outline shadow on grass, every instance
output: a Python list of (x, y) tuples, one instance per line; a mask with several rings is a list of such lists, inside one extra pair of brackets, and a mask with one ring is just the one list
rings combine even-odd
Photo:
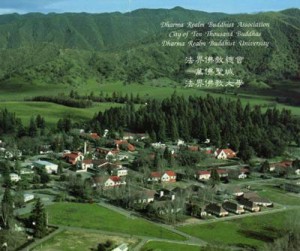
[(274, 236), (268, 231), (264, 232), (260, 232), (251, 230), (247, 230), (243, 229), (244, 230), (239, 230), (239, 233), (243, 234), (245, 237), (254, 239), (262, 241), (268, 243), (273, 242), (274, 238)]

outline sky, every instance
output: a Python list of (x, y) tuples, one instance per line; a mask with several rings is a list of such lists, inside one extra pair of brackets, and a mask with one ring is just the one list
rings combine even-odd
[(208, 12), (242, 13), (252, 13), (266, 11), (276, 11), (291, 8), (300, 8), (300, 0), (0, 0), (0, 14), (16, 13), (23, 14), (31, 12), (38, 12), (47, 13), (54, 12), (58, 13), (69, 12), (85, 12), (94, 13), (113, 12), (117, 11), (122, 12), (127, 12), (142, 8), (172, 8), (178, 6), (188, 9), (200, 10)]

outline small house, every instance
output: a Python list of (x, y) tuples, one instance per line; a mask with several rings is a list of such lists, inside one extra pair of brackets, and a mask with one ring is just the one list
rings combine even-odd
[(176, 182), (176, 173), (173, 171), (170, 170), (166, 171), (162, 174), (161, 179), (162, 182)]
[(267, 207), (273, 206), (273, 204), (269, 199), (260, 197), (260, 196), (253, 192), (248, 192), (250, 193), (246, 193), (242, 196), (246, 199), (260, 206)]
[(198, 171), (195, 176), (197, 180), (209, 180), (211, 175), (211, 172), (206, 170), (201, 170), (203, 171)]
[(215, 215), (219, 217), (223, 217), (228, 215), (229, 214), (228, 211), (227, 211), (223, 208), (222, 207), (222, 206), (215, 203), (209, 203), (211, 204), (207, 205), (205, 209), (207, 213), (209, 213)]
[(150, 177), (148, 179), (149, 182), (159, 182), (161, 177), (161, 173), (159, 172), (151, 172)]
[(240, 203), (243, 207), (245, 209), (252, 212), (258, 212), (260, 211), (260, 207), (255, 203), (252, 201), (246, 199), (242, 197), (240, 198), (239, 199), (239, 205)]
[(68, 163), (72, 165), (77, 165), (75, 164), (79, 161), (82, 161), (84, 158), (83, 154), (80, 152), (72, 152), (68, 154), (65, 154), (64, 156)]
[(12, 173), (8, 176), (10, 176), (10, 180), (13, 182), (17, 182), (21, 180), (21, 178), (18, 174)]
[(227, 201), (222, 204), (222, 206), (223, 208), (228, 211), (236, 214), (242, 214), (246, 211), (243, 208), (243, 206), (239, 205), (236, 203), (228, 201)]
[(86, 169), (93, 168), (93, 160), (91, 159), (84, 159), (80, 164), (80, 166), (81, 170), (86, 171), (88, 170)]
[(127, 176), (128, 174), (128, 169), (127, 169), (123, 167), (121, 168), (114, 168), (111, 172), (111, 174), (119, 177), (123, 176)]
[(226, 149), (220, 149), (216, 150), (214, 154), (217, 159), (229, 159), (234, 158), (236, 157), (236, 153), (232, 150), (228, 148)]
[(30, 194), (26, 193), (22, 196), (24, 197), (24, 201), (25, 203), (30, 201), (34, 199), (35, 198), (34, 194)]
[(126, 185), (126, 182), (119, 177), (117, 176), (110, 176), (109, 178), (108, 176), (108, 180), (107, 178), (104, 183), (104, 187), (108, 188), (115, 187), (122, 185)]
[(141, 190), (133, 192), (133, 202), (135, 203), (142, 204), (146, 204), (152, 202), (153, 202), (155, 197), (156, 191), (152, 190)]

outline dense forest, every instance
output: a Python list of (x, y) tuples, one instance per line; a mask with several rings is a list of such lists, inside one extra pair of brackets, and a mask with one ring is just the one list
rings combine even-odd
[(190, 97), (188, 99), (178, 96), (174, 93), (172, 96), (161, 101), (155, 100), (150, 100), (136, 111), (134, 104), (127, 104), (126, 107), (118, 108), (112, 108), (95, 116), (91, 122), (92, 128), (97, 131), (102, 131), (106, 128), (113, 130), (120, 131), (127, 130), (135, 132), (148, 132), (153, 141), (177, 140), (179, 138), (189, 141), (196, 138), (201, 144), (209, 138), (211, 144), (217, 147), (229, 147), (239, 152), (240, 157), (244, 159), (248, 159), (254, 154), (264, 157), (271, 157), (282, 154), (286, 146), (299, 138), (300, 130), (300, 126), (299, 119), (292, 116), (290, 111), (283, 109), (281, 111), (275, 108), (262, 112), (259, 106), (251, 108), (249, 104), (243, 107), (240, 100), (234, 101), (220, 98), (216, 99), (209, 95), (205, 98)]

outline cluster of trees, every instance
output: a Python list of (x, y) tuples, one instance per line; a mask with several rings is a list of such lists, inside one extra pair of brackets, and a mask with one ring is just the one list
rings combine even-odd
[(188, 99), (178, 96), (174, 93), (171, 98), (167, 98), (161, 101), (157, 100), (150, 100), (137, 111), (133, 104), (128, 104), (124, 107), (118, 108), (112, 108), (104, 112), (100, 112), (91, 120), (91, 127), (96, 130), (103, 130), (108, 127), (112, 130), (121, 131), (125, 129), (136, 132), (147, 132), (153, 141), (177, 140), (178, 138), (182, 138), (187, 141), (194, 139), (198, 139), (200, 143), (210, 138), (210, 143), (216, 147), (229, 148), (239, 152), (239, 157), (245, 160), (249, 160), (254, 153), (260, 156), (269, 158), (273, 156), (282, 154), (286, 145), (298, 138), (300, 132), (299, 119), (293, 117), (289, 110), (282, 109), (281, 111), (275, 108), (269, 108), (263, 113), (258, 105), (251, 109), (249, 104), (243, 106), (240, 100), (234, 101), (221, 98), (216, 99), (209, 95), (205, 98), (201, 97), (194, 97), (190, 96)]
[(75, 91), (71, 90), (69, 96), (72, 99), (80, 99), (89, 100), (95, 102), (106, 102), (125, 103), (130, 103), (141, 104), (145, 103), (145, 100), (138, 95), (140, 94), (138, 94), (134, 96), (131, 92), (130, 95), (127, 93), (123, 95), (122, 93), (114, 91), (111, 95), (102, 91), (100, 93), (98, 96), (93, 93), (95, 92), (92, 92), (88, 95), (79, 95), (77, 91)]
[(11, 135), (15, 135), (20, 138), (25, 136), (34, 137), (38, 135), (39, 131), (41, 132), (45, 129), (46, 125), (44, 118), (40, 115), (35, 116), (37, 117), (32, 117), (30, 120), (29, 126), (28, 127), (24, 127), (21, 120), (20, 119), (16, 117), (15, 113), (7, 112), (9, 111), (5, 108), (6, 109), (0, 110), (0, 135), (11, 134)]
[(93, 104), (93, 102), (91, 100), (87, 99), (78, 99), (72, 98), (65, 96), (61, 95), (63, 96), (38, 96), (31, 99), (32, 101), (49, 102), (58, 104), (71, 107), (84, 108), (88, 108), (92, 106)]
[[(1, 202), (1, 212), (0, 210), (1, 218), (0, 224), (2, 230), (6, 231), (5, 233), (9, 234), (13, 227), (16, 222), (16, 219), (13, 213), (15, 205), (16, 200), (16, 196), (13, 196), (10, 188), (6, 188)], [(34, 232), (34, 236), (40, 238), (46, 235), (47, 229), (47, 220), (46, 211), (39, 197), (33, 208), (27, 223), (28, 227), (32, 228)]]
[(125, 103), (129, 103), (142, 104), (146, 101), (138, 95), (140, 94), (135, 95), (131, 94), (124, 94), (117, 92), (113, 92), (111, 96), (107, 93), (105, 94), (101, 91), (99, 95), (95, 95), (93, 91), (88, 95), (79, 95), (77, 91), (71, 90), (68, 96), (63, 95), (57, 96), (37, 96), (29, 100), (32, 101), (45, 102), (49, 102), (58, 104), (70, 107), (83, 108), (88, 108), (93, 106), (93, 102), (112, 102), (124, 104)]

